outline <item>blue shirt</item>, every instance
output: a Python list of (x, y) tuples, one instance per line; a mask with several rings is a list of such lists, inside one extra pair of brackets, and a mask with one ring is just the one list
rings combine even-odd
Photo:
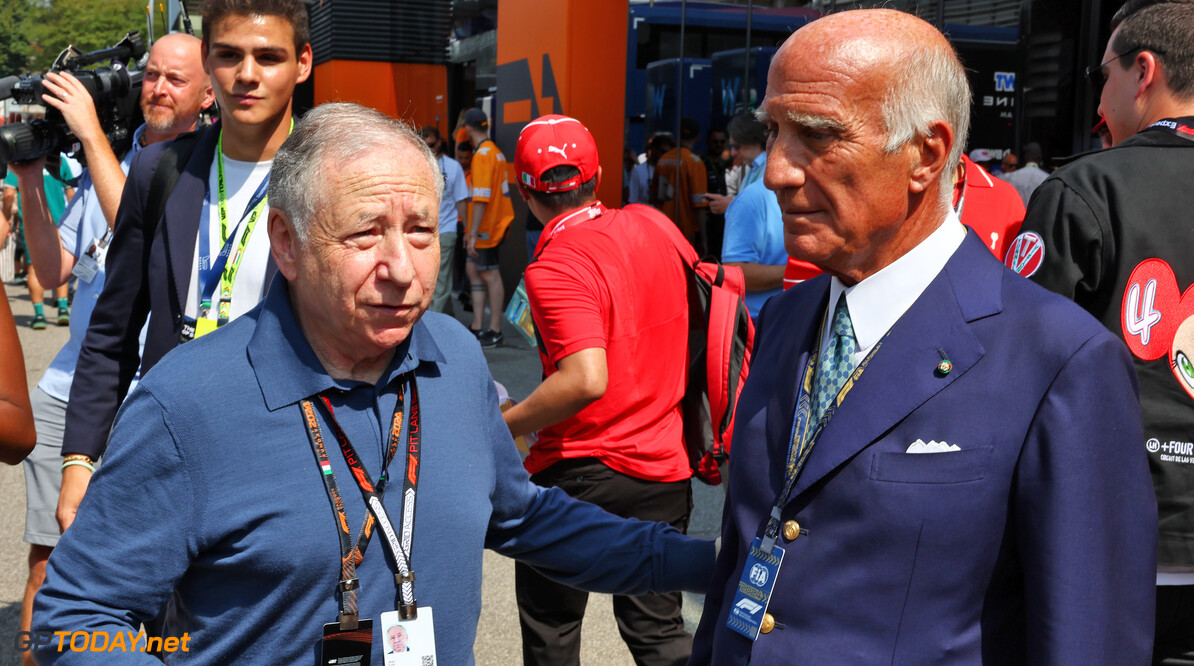
[[(65, 402), (69, 400), (70, 389), (82, 342), (97, 300), (105, 282), (105, 272), (102, 264), (91, 283), (78, 279), (72, 307), (68, 341), (51, 362), (38, 385), (48, 395)], [(77, 259), (86, 253), (93, 242), (104, 237), (109, 228), (102, 211), (89, 171), (85, 169), (78, 183), (74, 196), (66, 206), (58, 228), (60, 240), (63, 248)], [(141, 137), (146, 126), (142, 125), (134, 134), (132, 147), (119, 162), (126, 176), (133, 158), (141, 147)], [(143, 344), (144, 336), (143, 330), (140, 337)]]
[[(420, 395), (422, 450), (411, 560), (418, 604), (433, 607), (438, 664), (470, 664), (479, 614), (483, 547), (520, 559), (562, 582), (591, 590), (637, 594), (668, 589), (703, 590), (712, 572), (713, 543), (690, 539), (664, 524), (622, 520), (586, 503), (531, 483), (499, 411), (493, 383), (476, 339), (450, 317), (428, 312), (415, 326), (376, 385), (333, 379), (326, 373), (302, 333), (291, 309), (288, 284), (279, 274), (262, 304), (221, 329), (169, 352), (121, 407), (103, 466), (93, 479), (75, 520), (55, 550), (35, 609), (34, 626), (40, 630), (132, 631), (165, 608), (165, 634), (190, 637), (190, 652), (167, 655), (167, 662), (203, 664), (316, 664), (323, 624), (338, 620), (339, 545), (333, 512), (303, 421), (299, 400), (327, 390), (337, 418), (373, 479), (380, 477), (385, 439), (404, 372), (415, 371)], [(374, 619), (372, 664), (383, 664), (380, 614), (398, 607), (398, 591), (384, 546), (372, 542), (358, 571), (360, 617)], [(342, 455), (333, 444), (328, 452), (354, 536), (365, 516), (365, 506)], [(109, 663), (107, 653), (58, 652), (53, 646), (39, 656), (48, 663)], [(402, 493), (397, 485), (384, 496), (386, 509), (399, 531)], [(390, 478), (403, 478), (407, 459), (399, 454), (390, 465)], [(334, 441), (325, 423), (324, 441)]]
[[(765, 265), (786, 265), (788, 258), (784, 245), (784, 233), (781, 210), (775, 193), (765, 187), (764, 182), (760, 179), (738, 193), (727, 209), (722, 254), (722, 262), (741, 262)], [(747, 291), (745, 301), (752, 318), (757, 317), (760, 309), (769, 298), (781, 292), (782, 288)]]
[(467, 200), (469, 196), (469, 191), (463, 170), (459, 162), (450, 157), (440, 156), (437, 161), (445, 181), (444, 191), (441, 200), (441, 207), (439, 221), (439, 233), (457, 233), (459, 217), (456, 203)]
[(748, 171), (739, 186), (740, 195), (749, 185), (762, 181), (765, 169), (767, 155), (764, 150), (753, 160)]

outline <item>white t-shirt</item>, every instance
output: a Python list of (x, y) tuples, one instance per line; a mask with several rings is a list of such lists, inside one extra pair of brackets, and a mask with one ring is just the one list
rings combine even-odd
[[(267, 286), (265, 273), (269, 262), (270, 246), (267, 229), (268, 206), (258, 217), (248, 241), (233, 283), (229, 319), (234, 319), (255, 307), (263, 297)], [(272, 162), (246, 162), (233, 160), (223, 156), (227, 200), (226, 207), (230, 229), (238, 226), (228, 261), (231, 262), (247, 225), (246, 208), (263, 179), (268, 175)], [(206, 260), (214, 262), (220, 250), (220, 228), (218, 206), (218, 169), (216, 163), (217, 155), (213, 160), (209, 175), (207, 205), (202, 209), (199, 233), (208, 233), (210, 255)], [(185, 314), (186, 318), (196, 318), (201, 297), (198, 271), (200, 256), (200, 242), (197, 236)], [(217, 285), (208, 318), (214, 320), (218, 317), (219, 288)]]

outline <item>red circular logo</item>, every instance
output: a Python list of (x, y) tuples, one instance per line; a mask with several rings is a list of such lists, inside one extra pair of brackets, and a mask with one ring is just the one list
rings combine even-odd
[(1036, 232), (1023, 232), (1016, 237), (1010, 245), (1005, 258), (1005, 265), (1013, 271), (1024, 277), (1030, 277), (1038, 271), (1043, 262), (1045, 248), (1043, 240)]

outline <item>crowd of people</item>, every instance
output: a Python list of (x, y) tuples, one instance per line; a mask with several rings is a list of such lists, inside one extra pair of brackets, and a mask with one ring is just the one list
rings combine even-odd
[[(302, 0), (204, 0), (202, 38), (170, 34), (152, 45), (140, 101), (145, 121), (127, 155), (111, 151), (86, 90), (69, 74), (47, 75), (46, 103), (61, 111), (87, 155), (75, 192), (56, 193), (45, 159), (9, 165), (37, 290), (77, 281), (72, 310), (58, 310), (71, 338), (31, 391), (19, 353), (0, 357), (0, 461), (24, 464), (30, 557), (21, 631), (173, 637), (190, 648), (155, 656), (194, 663), (472, 664), (485, 547), (513, 558), (524, 664), (576, 664), (588, 591), (612, 592), (620, 632), (637, 664), (930, 663), (1160, 664), (1194, 649), (1194, 308), (1190, 301), (1193, 194), (1178, 183), (1194, 154), (1194, 4), (1180, 0), (1130, 0), (1116, 13), (1102, 62), (1087, 72), (1102, 83), (1099, 112), (1110, 146), (1048, 172), (1036, 143), (995, 165), (966, 151), (972, 96), (962, 64), (942, 32), (912, 14), (882, 8), (831, 13), (794, 32), (774, 56), (760, 108), (706, 134), (707, 154), (697, 155), (698, 123), (648, 139), (645, 160), (623, 155), (624, 202), (601, 202), (598, 143), (581, 119), (552, 114), (528, 122), (506, 161), (481, 110), (468, 108), (448, 137), (351, 103), (325, 103), (296, 118), (292, 90), (311, 74), (313, 57)], [(687, 537), (693, 470), (681, 405), (691, 369), (690, 254), (711, 252), (743, 275), (743, 300), (755, 327), (749, 375), (737, 403), (721, 537), (715, 541)], [(499, 252), (510, 235), (515, 196), (529, 209), (526, 284), (544, 380), (504, 413), (482, 349), (500, 344), (504, 297)], [(63, 649), (60, 641), (24, 655), (42, 663), (109, 662), (111, 653)], [(707, 594), (696, 634), (684, 630), (680, 591)], [(0, 299), (0, 345), (19, 348), (6, 299)], [(468, 305), (471, 323), (443, 313)], [(524, 460), (513, 439), (534, 442)], [(216, 101), (218, 121), (199, 118)]]

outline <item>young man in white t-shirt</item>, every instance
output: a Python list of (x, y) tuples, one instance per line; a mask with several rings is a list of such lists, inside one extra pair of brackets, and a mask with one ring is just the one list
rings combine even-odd
[[(273, 157), (292, 129), (292, 97), (295, 86), (309, 78), (312, 66), (306, 10), (300, 0), (204, 0), (202, 57), (220, 108), (220, 121), (197, 138), (158, 221), (150, 211), (155, 167), (166, 150), (149, 147), (133, 162), (116, 223), (116, 231), (107, 260), (108, 280), (82, 348), (71, 393), (62, 453), (69, 458), (90, 462), (102, 455), (114, 416), (138, 367), (144, 375), (172, 347), (214, 330), (253, 308), (263, 295), (276, 268), (272, 264), (264, 221), (269, 216), (264, 186)], [(92, 474), (84, 464), (65, 468), (57, 516), (64, 530), (71, 523)], [(137, 334), (148, 316), (149, 321), (141, 359), (135, 354)]]

